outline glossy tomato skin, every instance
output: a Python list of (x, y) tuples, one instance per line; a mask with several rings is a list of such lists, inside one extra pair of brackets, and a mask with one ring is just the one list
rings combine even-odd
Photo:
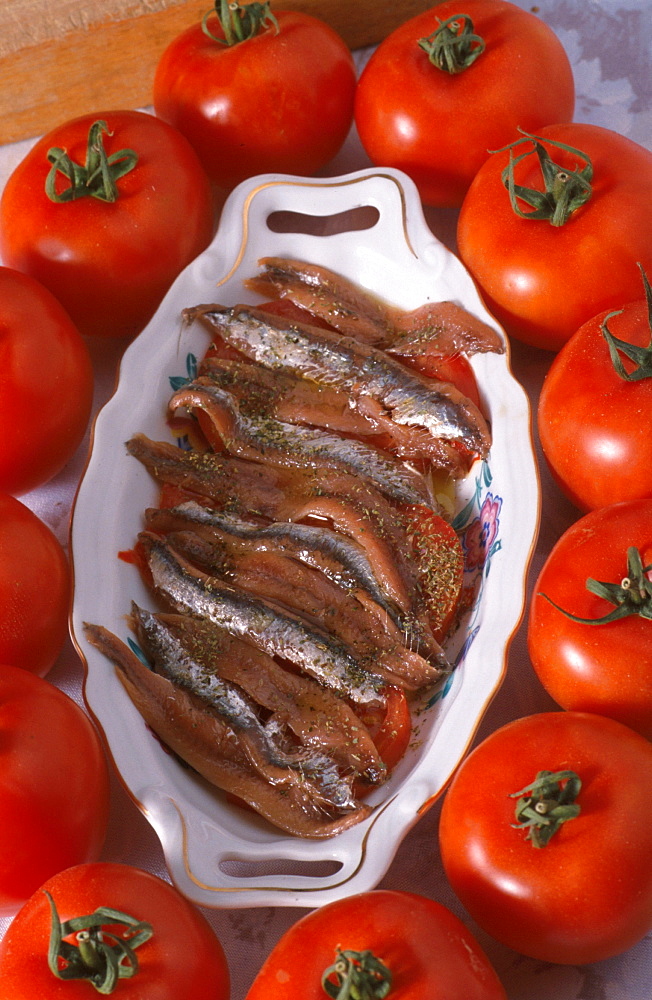
[(48, 878), (64, 868), (98, 858), (104, 842), (108, 817), (109, 785), (108, 769), (99, 736), (89, 718), (71, 698), (46, 680), (13, 666), (0, 666), (0, 745), (2, 749), (2, 766), (0, 776), (0, 912), (14, 912)]
[[(0, 204), (0, 252), (5, 263), (36, 278), (58, 298), (82, 334), (132, 338), (147, 323), (177, 274), (209, 244), (213, 231), (213, 197), (208, 180), (187, 140), (176, 130), (148, 113), (118, 110), (82, 116), (60, 125), (36, 143), (8, 179)], [(46, 154), (51, 147), (64, 147), (75, 162), (85, 163), (89, 128), (97, 120), (105, 120), (111, 133), (103, 138), (107, 154), (130, 148), (139, 155), (136, 167), (117, 181), (119, 196), (112, 204), (87, 196), (62, 204), (50, 201), (44, 190), (50, 166)]]
[(3, 442), (0, 454), (0, 489), (14, 495), (19, 495), (41, 486), (59, 472), (73, 455), (83, 438), (90, 416), (93, 394), (93, 372), (88, 349), (81, 335), (55, 297), (39, 282), (11, 268), (0, 267), (0, 436)]
[(70, 572), (66, 555), (54, 532), (23, 503), (11, 495), (0, 493), (0, 663), (9, 663), (43, 677), (50, 670), (62, 649), (67, 636), (70, 593)]
[[(572, 120), (575, 98), (573, 77), (569, 60), (557, 36), (539, 17), (511, 3), (500, 0), (472, 0), (461, 4), (454, 0), (448, 0), (402, 24), (379, 45), (362, 72), (356, 93), (355, 122), (362, 143), (373, 163), (402, 169), (414, 180), (426, 205), (459, 206), (472, 180), (490, 152), (512, 141), (518, 126), (534, 132), (546, 125)], [(475, 33), (485, 39), (486, 49), (468, 69), (452, 75), (433, 65), (417, 42), (432, 35), (440, 22), (462, 13), (471, 17)]]
[(296, 996), (306, 1000), (322, 1000), (326, 995), (321, 986), (322, 973), (333, 964), (338, 949), (360, 951), (369, 950), (389, 968), (393, 976), (390, 997), (394, 1000), (448, 1000), (453, 996), (468, 1000), (506, 1000), (506, 994), (493, 968), (469, 930), (453, 913), (437, 902), (409, 892), (374, 890), (329, 903), (303, 917), (289, 929), (272, 950), (247, 994), (246, 1000), (290, 1000)]
[[(352, 123), (356, 76), (351, 53), (339, 35), (320, 19), (298, 12), (275, 10), (279, 31), (270, 25), (248, 40), (229, 47), (205, 35), (200, 24), (193, 25), (171, 42), (161, 57), (154, 77), (153, 96), (156, 115), (178, 128), (192, 144), (210, 177), (220, 188), (229, 189), (246, 178), (259, 173), (280, 172), (303, 175), (312, 175), (340, 150)], [(219, 38), (224, 34), (216, 17), (208, 19), (209, 30)]]
[(51, 1000), (81, 1000), (96, 993), (87, 981), (60, 981), (48, 969), (47, 956), (50, 928), (50, 908), (42, 888), (52, 895), (61, 921), (89, 914), (101, 906), (110, 907), (153, 924), (153, 936), (136, 950), (139, 968), (135, 976), (119, 980), (114, 996), (130, 1000), (229, 1000), (229, 973), (221, 945), (201, 912), (168, 883), (148, 872), (125, 864), (99, 862), (75, 866), (57, 873), (33, 894), (16, 916), (0, 945), (0, 1000), (35, 1000), (38, 996)]
[(652, 622), (637, 615), (602, 625), (587, 625), (571, 621), (541, 595), (545, 594), (561, 608), (581, 618), (600, 618), (612, 610), (615, 606), (586, 589), (587, 578), (619, 584), (627, 572), (627, 549), (631, 546), (638, 548), (644, 565), (652, 564), (652, 499), (625, 502), (590, 512), (569, 527), (553, 548), (541, 570), (532, 595), (527, 635), (530, 659), (542, 684), (558, 704), (567, 709), (588, 711), (613, 717), (652, 740)]
[[(652, 829), (645, 814), (652, 787), (652, 743), (617, 721), (589, 713), (548, 712), (515, 720), (491, 734), (461, 764), (446, 795), (440, 819), (440, 847), (444, 869), (455, 892), (475, 921), (498, 941), (531, 958), (562, 964), (592, 963), (623, 952), (640, 940), (652, 928)], [(527, 787), (541, 770), (557, 771), (574, 770), (584, 782), (579, 795), (580, 814), (563, 825), (544, 848), (534, 848), (521, 829), (514, 829), (516, 799), (509, 797)]]
[[(592, 197), (559, 228), (544, 220), (522, 219), (513, 210), (500, 174), (509, 161), (509, 151), (493, 154), (478, 171), (461, 206), (457, 232), (459, 254), (479, 287), (487, 307), (512, 336), (533, 346), (556, 352), (586, 322), (599, 313), (640, 298), (640, 273), (636, 265), (639, 261), (648, 273), (652, 270), (652, 152), (611, 130), (589, 124), (571, 123), (544, 127), (538, 135), (562, 142), (586, 153), (593, 162)], [(533, 155), (515, 166), (516, 183), (543, 190), (538, 160)], [(572, 170), (585, 165), (575, 156), (549, 146), (550, 155), (561, 166)]]
[[(614, 368), (607, 343), (602, 333), (602, 323), (610, 313), (603, 313), (586, 322), (570, 339), (554, 359), (543, 384), (539, 399), (537, 418), (539, 435), (544, 455), (554, 479), (567, 497), (583, 512), (623, 501), (652, 496), (652, 440), (649, 433), (649, 414), (652, 407), (652, 378), (630, 381), (621, 378)], [(641, 347), (648, 347), (651, 335), (645, 299), (624, 305), (620, 314), (608, 318), (608, 329), (616, 338)], [(625, 369), (633, 366), (624, 358)]]

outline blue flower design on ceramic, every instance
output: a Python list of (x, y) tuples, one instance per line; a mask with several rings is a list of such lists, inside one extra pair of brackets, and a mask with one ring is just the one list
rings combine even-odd
[(197, 377), (198, 366), (197, 357), (192, 353), (188, 353), (185, 360), (186, 366), (186, 376), (168, 376), (169, 382), (172, 389), (175, 392), (193, 380)]
[[(185, 362), (186, 366), (186, 376), (168, 376), (168, 380), (173, 392), (177, 391), (197, 377), (198, 369), (198, 363), (197, 358), (193, 353), (189, 352), (186, 356)], [(176, 437), (178, 446), (185, 450), (191, 450), (191, 444), (187, 435), (182, 435)]]
[(488, 574), (492, 558), (501, 547), (501, 542), (498, 536), (500, 525), (500, 514), (502, 506), (502, 499), (488, 491), (483, 499), (478, 515), (471, 521), (461, 537), (462, 544), (465, 556), (466, 571), (480, 571)]
[(463, 641), (454, 658), (453, 664), (456, 669), (462, 664), (478, 632), (477, 618), (481, 604), (482, 590), (495, 556), (502, 548), (500, 533), (501, 514), (503, 499), (490, 489), (493, 479), (489, 463), (483, 462), (476, 478), (472, 496), (453, 521), (453, 526), (459, 534), (464, 554), (465, 568), (465, 588), (474, 593), (473, 608), (464, 629)]

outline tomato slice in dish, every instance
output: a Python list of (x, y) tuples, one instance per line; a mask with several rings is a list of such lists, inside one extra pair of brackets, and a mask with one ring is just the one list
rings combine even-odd
[(420, 584), (426, 603), (433, 633), (439, 642), (443, 639), (453, 623), (462, 595), (464, 564), (464, 557), (460, 539), (451, 524), (425, 506), (415, 505), (403, 508), (408, 524), (408, 530), (418, 567)]

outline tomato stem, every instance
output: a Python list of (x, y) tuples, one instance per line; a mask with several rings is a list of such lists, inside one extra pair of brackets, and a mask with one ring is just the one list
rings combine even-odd
[[(138, 156), (133, 150), (123, 149), (108, 156), (104, 147), (103, 133), (111, 134), (106, 121), (98, 120), (93, 123), (89, 130), (85, 165), (74, 163), (67, 151), (59, 147), (51, 147), (46, 156), (52, 165), (45, 182), (45, 191), (50, 200), (57, 203), (64, 203), (83, 197), (94, 197), (100, 200), (111, 203), (116, 201), (119, 193), (116, 181), (136, 167)], [(69, 182), (69, 186), (61, 192), (57, 192), (56, 183), (58, 173), (62, 173)]]
[[(545, 140), (519, 129), (522, 133), (522, 138), (492, 153), (510, 150), (510, 161), (501, 174), (502, 182), (508, 191), (513, 210), (519, 217), (532, 220), (545, 220), (554, 226), (562, 226), (569, 220), (573, 213), (588, 201), (592, 194), (591, 182), (593, 175), (592, 163), (588, 155), (566, 144), (550, 139)], [(516, 165), (535, 153), (538, 159), (545, 187), (544, 191), (516, 184), (514, 173)], [(544, 142), (577, 156), (584, 163), (571, 171), (553, 161), (547, 149), (541, 144)], [(526, 142), (531, 143), (531, 148), (517, 156), (513, 154), (514, 148)], [(522, 210), (519, 200), (530, 206), (532, 211)]]
[(352, 950), (343, 951), (338, 949), (336, 961), (324, 971), (321, 982), (324, 992), (334, 1000), (382, 1000), (390, 994), (392, 979), (390, 970), (370, 951), (359, 952)]
[(515, 810), (516, 823), (512, 825), (517, 829), (527, 830), (527, 837), (535, 848), (545, 847), (553, 836), (565, 822), (580, 815), (580, 806), (575, 801), (581, 788), (581, 780), (575, 772), (569, 770), (554, 772), (543, 770), (538, 773), (534, 782), (509, 797), (518, 798)]
[[(100, 907), (92, 914), (61, 922), (53, 899), (50, 893), (44, 890), (51, 912), (51, 929), (48, 956), (48, 965), (54, 976), (62, 980), (87, 980), (100, 994), (107, 995), (112, 993), (119, 979), (133, 977), (138, 971), (138, 960), (134, 950), (152, 937), (153, 931), (151, 925), (121, 912), (105, 907)], [(122, 925), (125, 929), (119, 936), (116, 925)], [(74, 935), (74, 943), (66, 939)]]
[[(650, 343), (645, 347), (641, 347), (615, 337), (608, 328), (608, 321), (613, 317), (621, 313), (623, 309), (613, 311), (606, 316), (601, 325), (601, 331), (607, 343), (615, 372), (622, 379), (628, 381), (638, 381), (652, 376), (652, 288), (640, 261), (638, 265), (643, 279), (648, 315), (648, 326), (650, 330)], [(631, 360), (635, 366), (629, 373), (625, 368), (619, 352)]]
[[(203, 16), (201, 24), (203, 32), (212, 40), (230, 47), (236, 45), (253, 37), (266, 27), (273, 26), (278, 34), (279, 29), (278, 22), (270, 7), (269, 0), (262, 2), (241, 3), (236, 0), (216, 0), (214, 7)], [(209, 28), (208, 21), (215, 14), (224, 32), (224, 37), (216, 36)]]
[(589, 577), (586, 581), (586, 589), (614, 605), (614, 610), (601, 617), (592, 619), (579, 617), (563, 609), (543, 593), (538, 594), (569, 619), (581, 624), (593, 625), (606, 624), (636, 614), (645, 619), (652, 620), (652, 582), (647, 575), (652, 569), (652, 564), (644, 567), (639, 550), (635, 547), (629, 547), (627, 551), (627, 575), (618, 583), (602, 582)]
[(453, 15), (443, 22), (436, 18), (439, 26), (433, 34), (418, 41), (418, 45), (425, 51), (430, 62), (439, 69), (452, 75), (463, 72), (468, 69), (483, 52), (485, 48), (484, 40), (474, 32), (473, 21), (467, 14)]

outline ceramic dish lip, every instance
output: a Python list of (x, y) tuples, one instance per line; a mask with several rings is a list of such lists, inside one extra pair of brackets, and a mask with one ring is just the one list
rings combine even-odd
[[(337, 269), (406, 309), (430, 299), (454, 298), (502, 333), (482, 303), (467, 271), (428, 229), (414, 184), (399, 170), (370, 168), (337, 177), (310, 179), (268, 174), (244, 182), (228, 197), (214, 242), (177, 279), (149, 324), (124, 353), (115, 392), (95, 419), (87, 463), (73, 506), (70, 542), (74, 581), (71, 635), (85, 667), (84, 700), (100, 729), (122, 784), (158, 833), (172, 880), (192, 900), (207, 907), (281, 905), (309, 907), (374, 887), (385, 874), (403, 837), (441, 793), (470, 745), (485, 712), (504, 679), (509, 644), (524, 614), (526, 579), (539, 525), (540, 491), (530, 427), (530, 403), (509, 369), (509, 345), (504, 355), (478, 355), (472, 362), (493, 423), (494, 443), (488, 463), (477, 463), (465, 481), (457, 521), (472, 547), (484, 512), (497, 532), (489, 549), (478, 553), (475, 581), (482, 593), (454, 647), (462, 662), (433, 710), (424, 748), (414, 748), (385, 788), (379, 791), (371, 818), (330, 840), (313, 841), (291, 837), (231, 805), (177, 764), (149, 734), (107, 660), (84, 639), (83, 621), (95, 621), (126, 637), (125, 617), (132, 596), (146, 607), (151, 603), (133, 567), (117, 559), (118, 550), (131, 548), (145, 503), (154, 501), (155, 489), (148, 473), (127, 456), (124, 442), (136, 431), (166, 438), (164, 416), (172, 375), (182, 375), (190, 347), (198, 351), (197, 331), (181, 325), (180, 310), (199, 301), (221, 299), (229, 305), (242, 297), (241, 279), (255, 273), (257, 259), (266, 255), (302, 257)], [(372, 205), (379, 220), (366, 230), (322, 235), (271, 232), (266, 222), (274, 211), (287, 211), (326, 217)], [(471, 669), (478, 670), (479, 684), (463, 684)], [(397, 276), (391, 295), (387, 294), (387, 275)], [(467, 632), (480, 638), (466, 652)], [(251, 875), (229, 873), (242, 865)], [(498, 533), (499, 520), (511, 533)]]

